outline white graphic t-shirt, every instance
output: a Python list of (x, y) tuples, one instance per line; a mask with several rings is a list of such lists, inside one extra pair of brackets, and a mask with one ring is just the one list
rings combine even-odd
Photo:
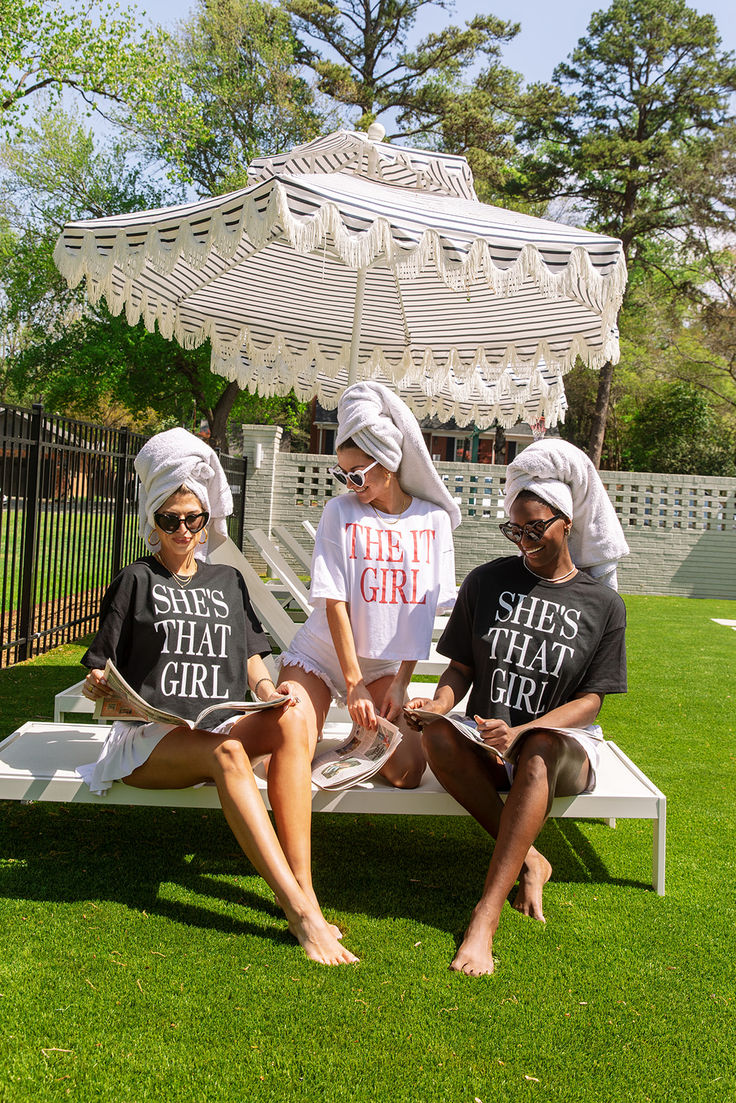
[(310, 593), (315, 609), (307, 622), (311, 631), (329, 640), (325, 608), (325, 598), (346, 601), (358, 656), (400, 661), (424, 659), (429, 655), (435, 612), (452, 608), (456, 595), (454, 552), (450, 521), (445, 509), (415, 497), (405, 512), (397, 517), (381, 513), (363, 503), (351, 492), (331, 499), (325, 507), (316, 536)]

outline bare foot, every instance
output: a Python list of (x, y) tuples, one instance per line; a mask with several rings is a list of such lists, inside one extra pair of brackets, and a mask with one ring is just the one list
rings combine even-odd
[(302, 947), (309, 959), (322, 964), (333, 965), (357, 962), (359, 959), (344, 947), (333, 935), (331, 929), (319, 912), (304, 916), (295, 914), (288, 922), (289, 929)]
[[(321, 909), (314, 892), (313, 888), (303, 888), (306, 897), (310, 904), (321, 914)], [(343, 933), (340, 928), (336, 925), (324, 920), (334, 937), (340, 941), (343, 937)], [(277, 895), (274, 892), (274, 902), (281, 910), (285, 911)]]
[(449, 967), (451, 970), (461, 972), (469, 976), (491, 975), (494, 970), (494, 963), (492, 953), (492, 942), (494, 931), (486, 920), (482, 920), (474, 915), (469, 925), (462, 942)]
[(544, 885), (549, 881), (552, 871), (552, 867), (545, 857), (537, 851), (530, 851), (521, 870), (519, 877), (519, 886), (512, 907), (521, 913), (536, 919), (542, 922), (546, 922), (543, 912), (543, 893)]

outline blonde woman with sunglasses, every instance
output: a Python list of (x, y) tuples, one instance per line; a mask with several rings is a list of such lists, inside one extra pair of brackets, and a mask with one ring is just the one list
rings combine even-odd
[[(84, 692), (92, 700), (113, 696), (104, 674), (106, 660), (111, 659), (126, 680), (150, 704), (192, 721), (209, 705), (244, 699), (249, 688), (261, 701), (286, 696), (285, 704), (252, 715), (229, 715), (226, 707), (214, 714), (212, 728), (121, 720), (114, 722), (96, 762), (78, 770), (93, 792), (103, 795), (115, 780), (142, 789), (185, 788), (211, 780), (215, 783), (225, 817), (244, 853), (273, 890), (286, 915), (290, 929), (310, 959), (327, 965), (357, 961), (339, 942), (339, 932), (323, 918), (312, 886), (310, 865), (311, 757), (305, 717), (300, 709), (299, 688), (286, 681), (275, 687), (262, 660), (271, 651), (240, 574), (229, 566), (209, 564), (200, 557), (206, 542), (225, 532), (224, 519), (233, 508), (229, 490), (216, 453), (183, 429), (176, 429), (152, 438), (135, 460), (140, 484), (141, 532), (151, 552), (121, 570), (103, 597), (99, 630), (81, 662), (88, 668)], [(278, 834), (274, 830), (253, 776), (252, 761), (270, 754), (268, 786)]]
[(418, 735), (404, 724), (402, 713), (415, 663), (429, 655), (435, 612), (452, 607), (456, 592), (452, 532), (461, 516), (433, 465), (414, 415), (395, 394), (379, 383), (368, 381), (348, 387), (338, 405), (337, 465), (332, 472), (338, 484), (348, 490), (327, 502), (318, 528), (313, 556), (310, 598), (315, 608), (282, 657), (281, 677), (299, 685), (308, 712), (311, 738), (318, 740), (332, 699), (345, 703), (354, 722), (374, 729), (379, 715), (400, 725), (405, 736), (382, 770), (383, 777), (397, 787), (413, 788), (419, 784), (427, 762)]
[[(563, 440), (533, 443), (508, 467), (506, 501), (510, 519), (499, 527), (520, 553), (479, 566), (463, 581), (454, 611), (436, 648), (451, 661), (432, 700), (415, 698), (406, 712), (420, 707), (437, 713), (438, 720), (423, 725), (423, 741), (430, 765), (438, 779), (496, 841), (483, 891), (450, 968), (477, 977), (493, 972), (493, 943), (504, 903), (518, 880), (513, 907), (523, 914), (544, 922), (543, 890), (552, 873), (549, 861), (533, 846), (556, 796), (572, 796), (595, 786), (601, 728), (594, 724), (606, 694), (626, 692), (625, 606), (613, 587), (616, 560), (628, 550), (611, 503), (588, 457)], [(464, 721), (475, 728), (489, 750), (471, 741), (443, 718), (471, 690)], [(607, 579), (608, 585), (591, 577), (594, 570)], [(498, 794), (508, 791), (505, 804)]]

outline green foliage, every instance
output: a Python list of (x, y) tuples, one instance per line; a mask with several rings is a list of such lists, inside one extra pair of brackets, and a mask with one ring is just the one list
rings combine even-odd
[(610, 7), (591, 16), (588, 36), (580, 40), (569, 61), (556, 67), (554, 81), (574, 94), (573, 106), (551, 123), (545, 118), (528, 128), (547, 143), (541, 148), (539, 186), (547, 194), (575, 197), (595, 227), (621, 237), (629, 257), (636, 261), (638, 243), (663, 230), (671, 230), (689, 224), (693, 187), (715, 211), (720, 181), (702, 167), (717, 134), (730, 118), (730, 98), (736, 87), (736, 66), (733, 55), (719, 51), (720, 40), (713, 16), (698, 14), (681, 0), (614, 0)]
[[(563, 198), (577, 203), (580, 215), (591, 227), (621, 237), (633, 279), (637, 268), (647, 268), (662, 236), (677, 234), (683, 242), (696, 210), (705, 230), (721, 229), (728, 219), (721, 200), (725, 192), (728, 166), (720, 156), (725, 131), (733, 127), (731, 100), (736, 84), (736, 66), (733, 55), (722, 52), (714, 17), (699, 14), (680, 0), (614, 0), (607, 9), (593, 14), (586, 36), (579, 41), (568, 62), (557, 67), (553, 80), (572, 97), (553, 118), (543, 113), (522, 127), (523, 138), (536, 144), (523, 162), (532, 194), (538, 198)], [(610, 364), (601, 372), (596, 413), (592, 421), (589, 451), (595, 460), (601, 452), (613, 371)]]
[[(277, 152), (314, 138), (322, 126), (310, 88), (299, 72), (297, 46), (286, 11), (264, 0), (199, 0), (195, 13), (173, 35), (168, 46), (170, 61), (179, 73), (180, 89), (172, 95), (157, 95), (143, 110), (132, 114), (148, 150), (176, 168), (174, 173), (186, 182), (194, 184), (202, 195), (223, 193), (247, 185), (247, 165), (256, 156)], [(189, 123), (193, 104), (198, 112), (202, 132), (193, 134)]]
[(5, 397), (22, 403), (41, 398), (49, 409), (115, 424), (125, 423), (143, 429), (158, 429), (173, 421), (190, 423), (195, 409), (212, 420), (229, 385), (210, 373), (208, 349), (185, 350), (138, 325), (130, 328), (124, 317), (113, 318), (103, 305), (93, 308), (84, 299), (83, 288), (69, 289), (52, 262), (53, 247), (62, 225), (68, 220), (157, 206), (172, 198), (171, 192), (162, 192), (131, 158), (128, 144), (114, 140), (97, 147), (89, 129), (75, 116), (57, 107), (39, 114), (37, 126), (25, 128), (22, 138), (2, 149), (3, 193), (13, 226), (4, 240), (3, 297), (0, 315), (8, 347), (5, 365)]
[(661, 384), (643, 403), (632, 417), (627, 436), (626, 450), (630, 468), (640, 471), (688, 474), (736, 476), (736, 433), (724, 427), (715, 416), (706, 396), (702, 390), (685, 383)]
[[(397, 134), (417, 138), (441, 134), (444, 116), (453, 103), (461, 79), (469, 66), (484, 57), (497, 62), (500, 46), (518, 33), (518, 24), (507, 23), (490, 15), (477, 15), (462, 28), (451, 25), (420, 40), (412, 50), (407, 46), (410, 35), (427, 6), (451, 9), (450, 0), (379, 0), (370, 6), (356, 0), (331, 3), (320, 0), (285, 0), (285, 6), (293, 15), (297, 32), (303, 37), (304, 58), (318, 76), (319, 90), (347, 108), (358, 108), (357, 128), (366, 129), (375, 118), (388, 111), (396, 112)], [(338, 60), (326, 58), (307, 42), (317, 40)]]
[(297, 399), (293, 391), (284, 396), (263, 396), (251, 392), (246, 388), (240, 394), (234, 405), (230, 421), (242, 424), (268, 424), (281, 426), (290, 444), (291, 451), (298, 452), (307, 451), (311, 425), (311, 404)]
[[(19, 135), (32, 102), (41, 92), (57, 104), (68, 89), (85, 100), (91, 110), (101, 110), (101, 101), (114, 101), (138, 106), (142, 109), (158, 95), (175, 96), (177, 73), (169, 64), (165, 33), (153, 30), (141, 30), (139, 13), (133, 8), (119, 8), (117, 4), (93, 4), (80, 0), (70, 0), (62, 5), (52, 0), (0, 0), (0, 119), (7, 135)], [(190, 115), (190, 125), (197, 125), (195, 113)]]

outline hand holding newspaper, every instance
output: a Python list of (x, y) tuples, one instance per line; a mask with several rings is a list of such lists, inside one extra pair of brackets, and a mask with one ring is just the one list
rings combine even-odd
[[(530, 732), (540, 730), (555, 732), (564, 735), (578, 729), (542, 724), (526, 726), (503, 751), (485, 740), (471, 718), (458, 713), (440, 714), (430, 710), (421, 708), (409, 709), (404, 708), (405, 715), (421, 724), (443, 719), (450, 723), (463, 735), (472, 742), (482, 747), (502, 761), (513, 764), (518, 756), (524, 737)], [(592, 738), (602, 738), (602, 730), (596, 725), (586, 729)]]
[(97, 699), (94, 715), (95, 719), (140, 720), (167, 724), (184, 725), (192, 729), (200, 726), (207, 717), (219, 711), (226, 715), (236, 713), (248, 713), (281, 706), (290, 699), (286, 696), (276, 697), (265, 702), (257, 700), (246, 702), (230, 701), (226, 700), (209, 706), (200, 712), (194, 720), (186, 719), (173, 712), (166, 711), (149, 704), (130, 686), (112, 662), (108, 660), (105, 667), (105, 679), (108, 685), (114, 692), (115, 696)]
[(318, 788), (328, 790), (340, 790), (349, 788), (368, 779), (378, 772), (399, 744), (402, 737), (398, 727), (381, 717), (377, 717), (378, 728), (373, 731), (355, 724), (348, 739), (337, 747), (325, 751), (314, 760), (312, 771), (312, 781)]

